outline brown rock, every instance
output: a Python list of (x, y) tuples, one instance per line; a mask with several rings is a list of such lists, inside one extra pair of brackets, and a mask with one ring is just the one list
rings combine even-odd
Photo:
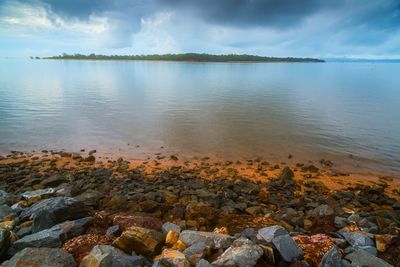
[(163, 241), (163, 237), (161, 233), (154, 230), (144, 228), (135, 226), (132, 226), (122, 233), (120, 237), (116, 239), (113, 243), (113, 245), (119, 248), (129, 254), (131, 254), (133, 251), (139, 254), (148, 255), (155, 255), (161, 247)]
[(393, 243), (394, 243), (396, 237), (395, 235), (391, 235), (386, 234), (382, 235), (375, 235), (376, 245), (378, 251), (381, 252), (385, 252), (388, 247)]
[(112, 242), (113, 238), (109, 236), (100, 235), (94, 234), (85, 234), (87, 235), (82, 235), (71, 239), (65, 242), (63, 246), (64, 250), (70, 253), (74, 256), (74, 258), (78, 265), (85, 256), (89, 254), (93, 247), (100, 244), (105, 245), (109, 244)]
[(164, 249), (161, 255), (156, 257), (155, 260), (166, 266), (183, 267), (190, 267), (190, 264), (183, 253), (179, 251), (171, 249)]
[(142, 227), (159, 231), (161, 228), (163, 224), (161, 221), (155, 218), (150, 216), (128, 215), (116, 215), (113, 219), (113, 225), (118, 225), (124, 230), (132, 226), (135, 226)]
[(178, 241), (179, 237), (179, 233), (174, 231), (169, 231), (166, 236), (165, 242), (167, 245), (171, 245), (171, 246), (175, 244)]

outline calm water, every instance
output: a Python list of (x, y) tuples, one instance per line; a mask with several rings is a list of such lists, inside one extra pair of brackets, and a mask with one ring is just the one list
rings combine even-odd
[(400, 64), (392, 63), (257, 64), (147, 62), (75, 61), (18, 60), (1, 59), (0, 64), (0, 152), (4, 153), (10, 150), (57, 149), (75, 150), (95, 148), (106, 154), (116, 152), (134, 157), (139, 157), (159, 151), (161, 145), (169, 153), (177, 153), (183, 157), (190, 155), (201, 156), (214, 156), (226, 159), (238, 159), (261, 156), (266, 159), (287, 160), (288, 153), (293, 155), (292, 162), (309, 159), (329, 158), (341, 165), (357, 166), (361, 170), (400, 172)]

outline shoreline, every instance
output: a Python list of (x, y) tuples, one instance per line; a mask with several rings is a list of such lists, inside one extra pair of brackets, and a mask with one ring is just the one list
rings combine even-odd
[[(9, 243), (12, 254), (32, 246), (32, 239), (37, 227), (42, 231), (50, 231), (49, 226), (82, 217), (81, 212), (91, 217), (90, 221), (79, 234), (62, 239), (57, 253), (68, 252), (78, 265), (101, 244), (109, 249), (119, 249), (129, 254), (133, 251), (139, 254), (144, 263), (137, 266), (151, 266), (152, 262), (174, 263), (170, 266), (195, 266), (201, 260), (211, 262), (217, 267), (219, 262), (227, 260), (229, 247), (237, 245), (242, 260), (249, 260), (244, 255), (250, 248), (259, 251), (254, 262), (248, 262), (249, 266), (277, 266), (289, 262), (317, 267), (326, 255), (336, 250), (343, 255), (343, 260), (355, 263), (357, 254), (377, 260), (383, 259), (394, 266), (400, 261), (400, 183), (396, 177), (366, 177), (335, 171), (330, 160), (317, 163), (278, 164), (257, 159), (238, 162), (218, 161), (208, 158), (203, 158), (196, 161), (184, 161), (173, 155), (156, 155), (147, 160), (126, 160), (122, 158), (106, 159), (98, 157), (96, 151), (83, 151), (79, 154), (62, 151), (45, 151), (38, 155), (16, 152), (0, 159), (0, 189), (12, 196), (6, 203), (20, 208), (16, 218), (2, 220), (2, 225), (18, 237)], [(292, 246), (299, 254), (289, 256), (276, 242), (272, 242), (264, 234), (275, 229), (286, 232), (285, 246)], [(84, 212), (75, 205), (71, 209), (64, 207), (66, 216), (62, 216), (54, 210), (54, 201), (60, 198), (70, 198), (81, 203), (89, 210)], [(49, 201), (46, 211), (54, 214), (55, 222), (48, 222), (47, 215), (33, 215), (33, 221), (24, 215), (37, 204)], [(191, 240), (205, 237), (210, 248), (207, 250)], [(197, 251), (197, 257), (191, 257), (188, 248)], [(80, 222), (74, 221), (71, 227), (83, 227)], [(214, 243), (226, 237), (226, 243)], [(111, 228), (116, 231), (109, 235)], [(175, 263), (179, 258), (181, 265)], [(360, 238), (367, 243), (361, 244)]]

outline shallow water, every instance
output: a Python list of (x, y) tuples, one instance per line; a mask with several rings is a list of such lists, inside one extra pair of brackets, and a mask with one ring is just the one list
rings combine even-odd
[(291, 63), (207, 63), (87, 61), (24, 60), (1, 59), (0, 64), (0, 152), (4, 153), (13, 150), (63, 149), (76, 151), (82, 148), (95, 148), (104, 153), (117, 153), (137, 157), (158, 152), (163, 145), (166, 152), (180, 155), (211, 156), (226, 159), (238, 159), (260, 157), (279, 161), (286, 160), (289, 153), (293, 155), (292, 161), (330, 159), (339, 165), (356, 167), (361, 170), (400, 172), (400, 63)]

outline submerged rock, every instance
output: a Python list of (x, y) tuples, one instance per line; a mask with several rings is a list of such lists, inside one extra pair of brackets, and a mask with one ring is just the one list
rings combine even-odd
[(133, 256), (129, 255), (118, 249), (112, 246), (106, 245), (96, 245), (87, 256), (84, 257), (79, 266), (82, 267), (128, 267), (135, 266), (139, 267), (144, 263), (144, 259), (139, 256)]
[(218, 267), (218, 266), (247, 267), (255, 266), (259, 258), (263, 255), (263, 251), (261, 247), (255, 244), (251, 241), (245, 238), (239, 238), (233, 242), (231, 246), (220, 256), (211, 264)]
[(71, 254), (68, 253), (61, 249), (53, 248), (26, 248), (14, 255), (10, 260), (3, 263), (1, 267), (18, 267), (22, 266), (27, 267), (74, 267), (76, 266), (74, 259)]
[(234, 237), (228, 235), (211, 232), (194, 231), (190, 230), (185, 230), (180, 233), (179, 239), (188, 246), (190, 246), (196, 243), (203, 242), (215, 249), (223, 248), (223, 249), (227, 248), (231, 245), (234, 240)]

